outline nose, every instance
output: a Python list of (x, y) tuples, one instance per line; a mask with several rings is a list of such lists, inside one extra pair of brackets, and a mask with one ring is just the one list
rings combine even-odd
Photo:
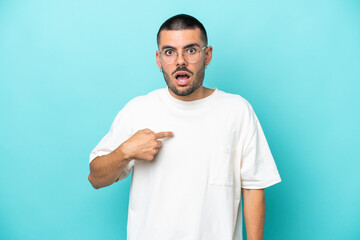
[(186, 60), (183, 56), (183, 52), (179, 52), (181, 53), (178, 53), (176, 61), (176, 65), (179, 66), (183, 65), (187, 65), (187, 61)]

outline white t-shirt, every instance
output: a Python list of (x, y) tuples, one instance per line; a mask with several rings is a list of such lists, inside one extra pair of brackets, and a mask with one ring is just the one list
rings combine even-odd
[(209, 96), (203, 99), (187, 102), (176, 99), (169, 92), (166, 87), (152, 92), (145, 96), (138, 97), (129, 102), (117, 115), (108, 134), (100, 142), (91, 153), (90, 162), (96, 157), (109, 153), (139, 130), (148, 128), (155, 132), (170, 131), (174, 132), (174, 137), (162, 139), (163, 145), (153, 161), (132, 160), (119, 178), (124, 179), (133, 170), (131, 184), (128, 219), (128, 240), (237, 240), (242, 239), (242, 229), (241, 188), (254, 189), (265, 188), (281, 181), (280, 177), (260, 124), (250, 104), (240, 96), (226, 93), (217, 89)]

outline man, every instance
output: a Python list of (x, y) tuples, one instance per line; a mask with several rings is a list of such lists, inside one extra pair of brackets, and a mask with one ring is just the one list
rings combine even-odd
[(262, 239), (265, 215), (264, 188), (281, 181), (275, 164), (259, 122), (249, 103), (240, 96), (226, 93), (216, 89), (210, 89), (203, 86), (205, 67), (210, 64), (212, 56), (212, 47), (208, 46), (206, 32), (202, 24), (193, 17), (182, 14), (169, 19), (160, 27), (157, 37), (159, 51), (155, 52), (157, 64), (164, 77), (168, 87), (154, 91), (145, 96), (138, 97), (129, 102), (117, 115), (109, 132), (94, 149), (90, 156), (90, 171), (89, 180), (94, 188), (105, 187), (120, 179), (127, 177), (133, 168), (128, 217), (128, 239), (161, 240), (223, 240), (242, 239), (242, 223), (241, 192), (243, 199), (244, 215), (248, 239)]

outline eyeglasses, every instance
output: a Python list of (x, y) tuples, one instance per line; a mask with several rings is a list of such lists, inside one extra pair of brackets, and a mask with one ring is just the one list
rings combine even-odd
[[(193, 46), (194, 47), (189, 47), (182, 50), (182, 55), (185, 60), (190, 63), (194, 63), (198, 61), (200, 58), (200, 54), (205, 48), (206, 50), (206, 46), (200, 49), (199, 47)], [(167, 48), (160, 51), (160, 56), (163, 61), (168, 64), (172, 64), (173, 63), (177, 60), (178, 54), (177, 50), (176, 50), (172, 48)]]

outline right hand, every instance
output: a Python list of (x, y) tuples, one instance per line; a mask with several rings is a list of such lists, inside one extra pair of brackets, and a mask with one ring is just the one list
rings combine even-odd
[(120, 146), (121, 150), (128, 160), (129, 159), (144, 160), (149, 161), (153, 160), (155, 156), (159, 150), (162, 146), (162, 142), (157, 139), (168, 137), (173, 137), (174, 134), (171, 132), (161, 132), (155, 133), (149, 129), (144, 129), (138, 131), (131, 137)]

